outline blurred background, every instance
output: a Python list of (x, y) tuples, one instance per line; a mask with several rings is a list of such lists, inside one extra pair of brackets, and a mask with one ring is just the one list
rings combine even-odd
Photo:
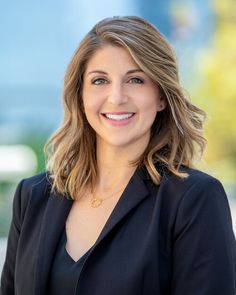
[(1, 21), (0, 30), (1, 41), (0, 50), (0, 273), (5, 254), (6, 238), (10, 226), (12, 200), (16, 186), (20, 179), (45, 170), (45, 163), (43, 151), (43, 145), (49, 136), (59, 125), (62, 120), (61, 98), (63, 79), (66, 68), (75, 49), (86, 32), (98, 21), (108, 16), (121, 15), (136, 15), (144, 17), (157, 26), (175, 48), (177, 55), (183, 85), (190, 95), (192, 101), (208, 113), (208, 120), (206, 124), (206, 136), (208, 140), (208, 146), (203, 160), (199, 167), (222, 181), (228, 194), (235, 231), (236, 229), (236, 118), (235, 114), (236, 108), (236, 0), (112, 0), (89, 1), (83, 0), (70, 0), (32, 1), (28, 0), (12, 1), (1, 0), (0, 17)]

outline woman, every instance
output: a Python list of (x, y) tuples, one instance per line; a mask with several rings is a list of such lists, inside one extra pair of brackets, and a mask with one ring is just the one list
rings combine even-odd
[(203, 112), (187, 100), (180, 85), (175, 57), (169, 44), (156, 28), (140, 17), (113, 17), (99, 22), (83, 39), (69, 66), (65, 77), (64, 94), (64, 121), (62, 126), (49, 141), (46, 148), (48, 159), (48, 172), (21, 181), (17, 189), (13, 206), (13, 218), (9, 235), (7, 253), (1, 281), (1, 295), (40, 295), (44, 294), (121, 295), (157, 294), (162, 295), (231, 295), (235, 294), (235, 241), (228, 202), (223, 188), (218, 180), (193, 168), (194, 157), (203, 152), (205, 140), (202, 134)]

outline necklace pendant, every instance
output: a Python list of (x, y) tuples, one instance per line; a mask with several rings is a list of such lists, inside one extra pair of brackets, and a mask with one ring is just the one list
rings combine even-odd
[(102, 204), (103, 200), (102, 199), (94, 198), (91, 200), (91, 207), (96, 208), (100, 206)]

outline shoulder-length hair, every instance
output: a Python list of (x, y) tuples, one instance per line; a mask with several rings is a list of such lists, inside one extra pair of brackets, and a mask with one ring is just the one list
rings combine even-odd
[(179, 177), (189, 176), (181, 171), (180, 166), (193, 167), (193, 162), (196, 155), (202, 155), (206, 141), (202, 134), (202, 126), (206, 115), (202, 110), (195, 106), (187, 99), (179, 80), (179, 74), (174, 52), (169, 43), (156, 27), (140, 17), (132, 16), (107, 18), (97, 23), (81, 42), (70, 63), (65, 74), (63, 99), (64, 109), (64, 117), (63, 124), (48, 141), (45, 146), (45, 150), (47, 157), (47, 168), (53, 180), (53, 188), (60, 193), (70, 195), (71, 199), (76, 199), (89, 187), (93, 188), (96, 182), (97, 176), (96, 149), (96, 134), (87, 121), (84, 111), (82, 97), (83, 77), (88, 61), (95, 52), (107, 44), (121, 46), (127, 50), (137, 64), (158, 86), (162, 96), (167, 104), (164, 110), (158, 113), (151, 128), (151, 134), (149, 143), (142, 155), (130, 164), (140, 166), (145, 166), (151, 178), (156, 185), (160, 183), (162, 176), (156, 167), (160, 164), (173, 174)]

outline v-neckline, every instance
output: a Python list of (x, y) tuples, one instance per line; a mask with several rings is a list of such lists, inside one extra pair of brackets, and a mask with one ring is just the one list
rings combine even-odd
[(75, 264), (77, 264), (81, 262), (79, 261), (83, 261), (86, 256), (88, 255), (91, 250), (91, 249), (93, 246), (88, 249), (82, 256), (80, 256), (78, 260), (74, 260), (72, 256), (69, 253), (66, 248), (67, 240), (67, 236), (65, 227), (63, 233), (62, 239), (63, 237), (63, 250), (64, 250), (66, 255), (71, 261), (72, 262)]
[[(38, 239), (38, 254), (35, 269), (35, 284), (34, 289), (36, 295), (44, 294), (47, 287), (46, 283), (50, 270), (50, 268), (58, 241), (65, 225), (66, 220), (73, 204), (73, 200), (57, 193), (50, 193), (50, 189), (44, 190), (49, 196), (42, 221), (40, 233)], [(146, 170), (137, 168), (135, 172), (118, 202), (95, 243), (90, 249), (89, 256), (112, 230), (125, 216), (149, 195), (149, 191), (144, 181), (150, 181), (150, 178)], [(46, 255), (48, 259), (42, 259), (39, 257), (44, 257)], [(52, 212), (54, 212), (54, 217), (52, 220)]]

